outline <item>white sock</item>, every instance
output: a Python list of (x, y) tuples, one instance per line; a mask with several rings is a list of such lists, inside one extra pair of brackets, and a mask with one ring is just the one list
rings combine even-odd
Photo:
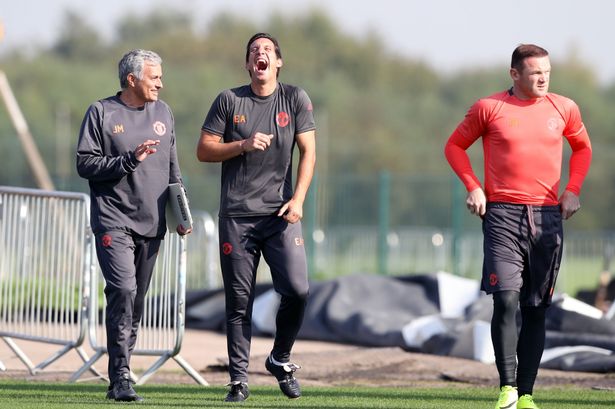
[(275, 359), (271, 353), (269, 357), (269, 358), (272, 363), (278, 366), (283, 366), (289, 362), (280, 362)]

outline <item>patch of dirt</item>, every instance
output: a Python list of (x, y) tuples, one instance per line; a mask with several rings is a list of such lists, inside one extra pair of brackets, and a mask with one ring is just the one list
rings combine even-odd
[[(294, 360), (304, 366), (296, 375), (305, 385), (321, 385), (350, 386), (354, 385), (398, 387), (440, 387), (489, 386), (498, 387), (499, 381), (496, 366), (471, 360), (407, 352), (399, 348), (358, 348), (348, 351), (326, 351), (295, 354)], [(610, 389), (615, 387), (615, 374), (602, 374), (559, 371), (558, 370), (540, 370), (536, 384), (537, 387), (564, 387), (568, 385), (579, 387)], [(260, 371), (255, 370), (251, 373), (266, 376), (264, 369)], [(269, 383), (270, 379), (264, 379)]]

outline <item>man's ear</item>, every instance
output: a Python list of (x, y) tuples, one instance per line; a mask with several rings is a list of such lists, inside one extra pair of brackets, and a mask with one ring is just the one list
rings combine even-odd
[(516, 68), (510, 68), (510, 69), (509, 73), (511, 78), (514, 80), (518, 80), (520, 76), (520, 74)]
[(129, 86), (134, 87), (136, 84), (137, 79), (135, 75), (133, 73), (129, 73), (127, 76), (127, 82)]

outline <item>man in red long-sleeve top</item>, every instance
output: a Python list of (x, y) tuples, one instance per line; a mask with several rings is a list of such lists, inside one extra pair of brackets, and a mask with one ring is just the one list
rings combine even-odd
[[(513, 51), (510, 72), (514, 84), (510, 89), (479, 100), (471, 108), (447, 141), (445, 155), (452, 168), (464, 184), (468, 192), (466, 203), (469, 210), (483, 219), (484, 249), (482, 289), (493, 296), (494, 310), (491, 325), (491, 333), (500, 381), (500, 395), (496, 408), (536, 409), (532, 393), (545, 341), (545, 311), (550, 304), (561, 260), (563, 236), (562, 220), (570, 218), (580, 207), (579, 195), (583, 181), (589, 169), (592, 154), (590, 141), (577, 105), (569, 98), (548, 92), (551, 67), (547, 50), (535, 45), (522, 44)], [(484, 154), (484, 187), (475, 175), (466, 150), (481, 136)], [(571, 147), (568, 182), (562, 195), (558, 197), (561, 172), (563, 136)], [(522, 325), (517, 333), (516, 314), (517, 306), (521, 307)]]

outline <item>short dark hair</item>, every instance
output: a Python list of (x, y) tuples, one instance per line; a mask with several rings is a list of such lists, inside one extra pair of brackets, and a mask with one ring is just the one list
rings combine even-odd
[(250, 45), (258, 39), (263, 38), (269, 39), (274, 45), (276, 55), (278, 59), (282, 58), (280, 47), (277, 39), (270, 34), (261, 32), (262, 33), (257, 33), (252, 36), (248, 41), (246, 47), (246, 64), (249, 59), (250, 49)]
[(532, 57), (544, 57), (549, 55), (548, 51), (543, 48), (533, 44), (521, 44), (517, 46), (513, 52), (511, 60), (511, 68), (514, 68), (520, 71), (523, 69), (523, 63), (525, 59)]
[(146, 61), (156, 65), (161, 65), (162, 61), (161, 57), (153, 51), (140, 49), (135, 49), (126, 53), (118, 63), (118, 72), (120, 83), (120, 87), (124, 89), (128, 88), (128, 82), (127, 75), (133, 73), (139, 80), (143, 79), (143, 69)]

